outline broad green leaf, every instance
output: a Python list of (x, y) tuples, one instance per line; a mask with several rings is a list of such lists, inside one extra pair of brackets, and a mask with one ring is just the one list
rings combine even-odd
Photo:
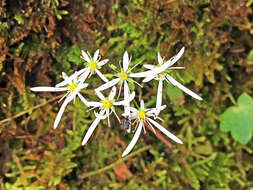
[(238, 99), (237, 104), (227, 109), (221, 116), (222, 121), (220, 125), (221, 130), (225, 132), (231, 131), (232, 137), (239, 142), (243, 144), (245, 144), (249, 142), (252, 136), (253, 128), (253, 101), (249, 95), (245, 93), (243, 93)]

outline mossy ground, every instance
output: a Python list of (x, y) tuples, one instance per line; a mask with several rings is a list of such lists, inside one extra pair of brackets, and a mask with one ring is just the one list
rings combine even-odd
[[(243, 145), (234, 140), (231, 135), (220, 130), (220, 116), (244, 91), (253, 97), (253, 67), (246, 59), (252, 47), (252, 1), (238, 0), (200, 0), (196, 1), (170, 0), (98, 0), (94, 1), (70, 0), (17, 1), (13, 0), (1, 0), (0, 5), (0, 183), (0, 190), (81, 189), (205, 189), (211, 190), (224, 189), (253, 189), (253, 146), (252, 141)], [(50, 93), (33, 93), (28, 89), (33, 86), (53, 86), (61, 80), (60, 75), (62, 71), (70, 74), (83, 67), (84, 63), (80, 56), (81, 49), (93, 52), (99, 48), (103, 58), (109, 58), (111, 67), (102, 68), (103, 73), (112, 73), (112, 67), (117, 67), (126, 49), (133, 58), (132, 66), (138, 62), (152, 64), (157, 63), (157, 50), (168, 59), (184, 46), (187, 50), (176, 65), (186, 67), (184, 71), (173, 72), (171, 75), (205, 99), (200, 102), (179, 91), (169, 85), (165, 85), (163, 99), (167, 106), (166, 110), (161, 113), (161, 117), (165, 119), (164, 126), (183, 140), (183, 145), (165, 144), (150, 132), (141, 136), (131, 155), (122, 160), (121, 154), (133, 136), (122, 129), (115, 118), (112, 119), (112, 128), (108, 128), (106, 122), (100, 124), (92, 138), (85, 147), (81, 146), (82, 138), (95, 117), (93, 112), (86, 112), (87, 108), (77, 99), (75, 104), (71, 103), (66, 109), (58, 129), (53, 131), (53, 123), (60, 106), (55, 97), (61, 95)], [(142, 89), (136, 87), (137, 92), (148, 105), (155, 107), (157, 82), (151, 82)], [(81, 92), (92, 100), (97, 100), (92, 90), (103, 82), (92, 76), (88, 90)], [(141, 65), (136, 71), (144, 71)]]

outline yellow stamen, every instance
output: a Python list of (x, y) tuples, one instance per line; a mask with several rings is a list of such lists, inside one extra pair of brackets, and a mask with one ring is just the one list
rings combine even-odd
[(145, 119), (145, 117), (146, 113), (142, 110), (141, 109), (138, 113), (140, 119)]
[(121, 72), (123, 73), (120, 73), (120, 79), (123, 80), (127, 80), (128, 76), (129, 75), (125, 72)]
[(91, 61), (89, 64), (90, 69), (94, 70), (95, 69), (97, 68), (97, 62)]
[(73, 83), (71, 85), (67, 85), (69, 86), (69, 90), (72, 92), (74, 92), (76, 89), (78, 85), (78, 83), (71, 82)]
[(108, 109), (112, 107), (112, 102), (109, 100), (107, 99), (103, 101), (103, 105), (105, 109), (106, 107)]

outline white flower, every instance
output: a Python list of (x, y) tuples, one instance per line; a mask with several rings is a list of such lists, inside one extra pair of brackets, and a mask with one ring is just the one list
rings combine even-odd
[(85, 81), (87, 77), (93, 75), (91, 74), (97, 73), (100, 78), (105, 82), (108, 82), (108, 80), (99, 70), (101, 67), (109, 61), (109, 59), (105, 59), (101, 61), (100, 62), (99, 53), (99, 48), (94, 54), (93, 58), (84, 51), (83, 50), (81, 51), (82, 55), (82, 58), (87, 62), (87, 66), (86, 67), (83, 71), (83, 73), (80, 77), (81, 79), (84, 78), (84, 82)]
[(56, 129), (61, 119), (63, 113), (67, 104), (73, 100), (73, 98), (75, 102), (75, 99), (76, 95), (80, 98), (83, 103), (88, 106), (88, 103), (86, 99), (81, 95), (79, 91), (82, 89), (87, 87), (89, 85), (85, 83), (83, 83), (83, 80), (79, 80), (78, 76), (80, 73), (81, 72), (77, 72), (69, 77), (63, 72), (62, 75), (64, 81), (58, 84), (61, 84), (61, 86), (66, 86), (64, 87), (55, 87), (32, 87), (31, 89), (32, 91), (47, 92), (56, 92), (67, 91), (67, 92), (59, 101), (66, 97), (58, 113), (54, 123), (54, 129)]
[(120, 123), (120, 120), (118, 116), (115, 111), (114, 106), (121, 106), (121, 105), (125, 106), (126, 102), (132, 101), (135, 95), (135, 92), (132, 93), (129, 97), (129, 99), (123, 101), (115, 102), (115, 100), (114, 98), (116, 94), (116, 87), (113, 87), (108, 97), (106, 99), (104, 96), (101, 92), (97, 92), (98, 97), (101, 99), (101, 102), (89, 102), (88, 104), (94, 108), (100, 107), (99, 108), (101, 109), (98, 115), (95, 111), (96, 118), (92, 124), (89, 128), (82, 142), (82, 145), (85, 145), (89, 139), (96, 127), (100, 121), (100, 120), (108, 118), (107, 119), (109, 128), (110, 126), (110, 119), (109, 117), (112, 112), (114, 113), (116, 117), (119, 121)]
[[(155, 110), (153, 109), (145, 109), (143, 100), (141, 100), (140, 109), (138, 110), (135, 108), (130, 107), (131, 112), (130, 116), (131, 115), (130, 119), (136, 119), (137, 125), (136, 123), (137, 128), (133, 138), (130, 143), (125, 150), (122, 155), (122, 157), (126, 156), (133, 148), (140, 136), (142, 129), (145, 131), (145, 125), (149, 125), (153, 130), (155, 134), (155, 131), (153, 127), (154, 126), (162, 132), (167, 136), (173, 140), (178, 143), (183, 144), (181, 140), (167, 130), (158, 123), (149, 117), (155, 117), (153, 113), (154, 113)], [(158, 117), (158, 119), (162, 119), (160, 118)]]
[[(121, 68), (120, 72), (117, 73), (117, 78), (110, 81), (106, 83), (95, 89), (96, 94), (97, 93), (104, 90), (109, 88), (119, 83), (120, 85), (118, 96), (119, 99), (120, 93), (121, 93), (122, 85), (124, 85), (124, 98), (125, 100), (129, 98), (130, 92), (129, 87), (127, 82), (133, 82), (141, 87), (142, 87), (141, 85), (131, 78), (132, 73), (129, 73), (133, 70), (132, 69), (136, 67), (139, 63), (129, 69), (130, 61), (131, 63), (131, 57), (130, 60), (127, 52), (126, 50), (123, 56), (123, 68)], [(129, 115), (130, 113), (129, 106), (130, 108), (130, 103), (129, 101), (125, 107), (125, 111), (126, 115)]]
[(150, 70), (140, 73), (136, 73), (135, 76), (143, 76), (147, 77), (142, 81), (144, 82), (148, 82), (154, 79), (159, 81), (157, 93), (156, 110), (155, 116), (156, 115), (158, 115), (160, 111), (160, 108), (162, 104), (162, 94), (163, 84), (163, 80), (165, 80), (169, 83), (170, 83), (179, 88), (186, 93), (194, 98), (199, 99), (197, 100), (202, 100), (202, 98), (192, 91), (182, 85), (169, 75), (168, 72), (173, 69), (184, 69), (184, 67), (172, 67), (180, 58), (183, 55), (184, 51), (184, 47), (183, 47), (176, 56), (174, 56), (164, 63), (162, 62), (164, 61), (161, 56), (159, 52), (158, 53), (158, 65), (155, 65), (145, 64), (144, 67)]

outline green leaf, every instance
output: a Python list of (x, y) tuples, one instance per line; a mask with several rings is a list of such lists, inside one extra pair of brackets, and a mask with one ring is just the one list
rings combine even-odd
[(247, 60), (248, 64), (253, 65), (253, 48), (249, 53), (247, 57)]
[(239, 142), (243, 144), (245, 144), (249, 142), (252, 136), (253, 128), (253, 101), (250, 96), (246, 93), (243, 93), (238, 99), (237, 104), (227, 109), (221, 116), (222, 121), (220, 125), (221, 130), (225, 132), (230, 131), (231, 131), (232, 137)]

